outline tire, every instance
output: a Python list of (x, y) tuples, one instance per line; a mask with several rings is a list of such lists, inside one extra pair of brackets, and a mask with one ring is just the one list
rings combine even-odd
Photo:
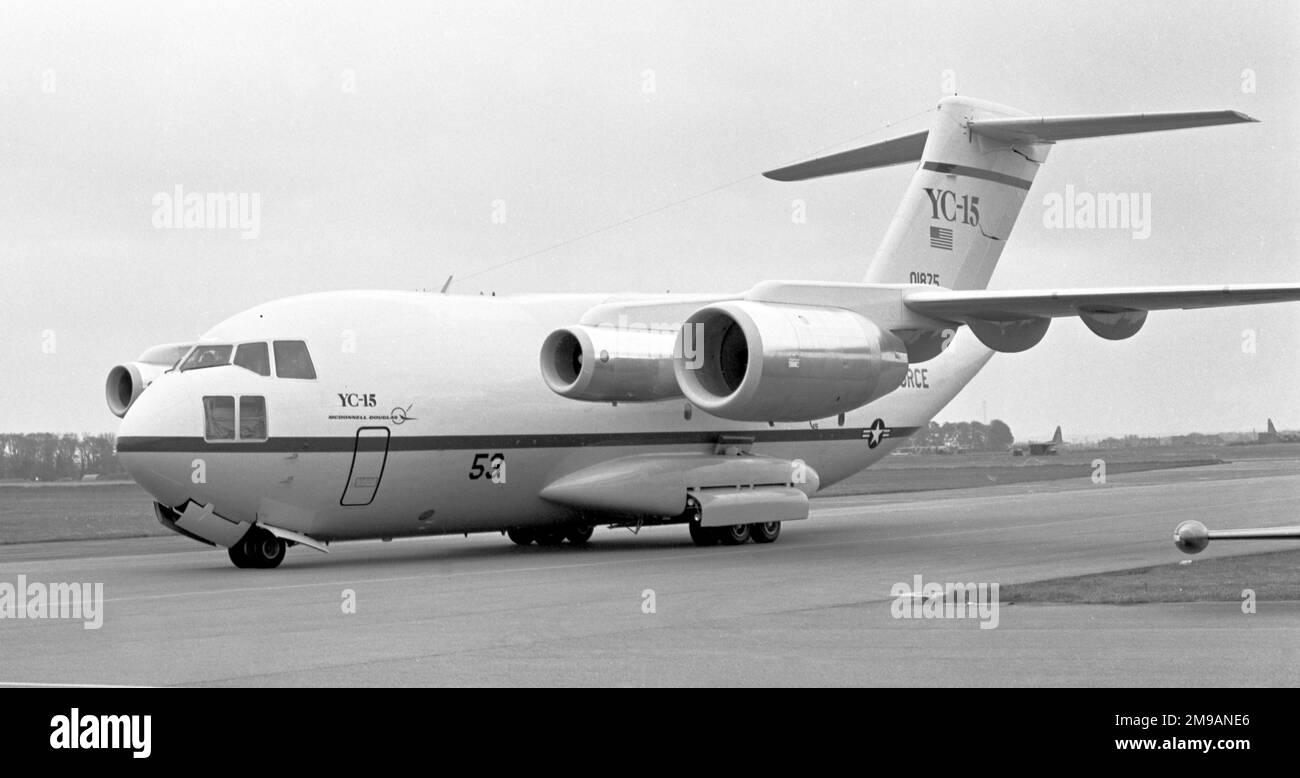
[(236, 545), (227, 550), (231, 560), (238, 568), (272, 569), (278, 567), (286, 556), (287, 546), (284, 540), (259, 527), (253, 527)]
[(574, 527), (566, 531), (565, 538), (572, 544), (579, 545), (587, 543), (594, 533), (594, 526), (585, 525), (584, 526)]
[(744, 524), (720, 527), (716, 528), (721, 544), (729, 546), (737, 546), (746, 543), (750, 538), (751, 534), (750, 529), (750, 525)]
[(532, 544), (535, 539), (535, 534), (532, 530), (524, 528), (512, 528), (507, 531), (507, 535), (511, 541), (520, 546), (527, 546)]
[(718, 542), (719, 538), (713, 528), (701, 527), (697, 521), (689, 522), (690, 537), (697, 546), (706, 547), (714, 545)]
[(559, 530), (550, 529), (546, 530), (538, 530), (535, 534), (535, 541), (540, 546), (557, 546), (562, 544), (565, 538), (564, 530)]
[(251, 561), (245, 556), (243, 548), (245, 546), (242, 539), (227, 549), (229, 558), (237, 568), (244, 569), (251, 567)]
[(781, 522), (775, 522), (749, 524), (751, 539), (756, 543), (772, 543), (778, 538), (781, 532)]
[(246, 538), (245, 542), (248, 546), (248, 556), (254, 561), (254, 567), (261, 569), (273, 569), (279, 566), (285, 557), (287, 549), (285, 541), (263, 530), (254, 537)]

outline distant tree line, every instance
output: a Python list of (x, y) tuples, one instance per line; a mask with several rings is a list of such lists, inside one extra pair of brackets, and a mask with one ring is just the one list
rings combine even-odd
[(27, 433), (23, 434), (0, 434), (0, 478), (34, 480), (79, 479), (86, 475), (116, 475), (124, 472), (113, 451), (115, 439), (113, 434), (82, 434)]
[(1109, 437), (1101, 440), (1094, 444), (1096, 448), (1112, 449), (1119, 448), (1137, 448), (1176, 445), (1213, 446), (1245, 441), (1255, 442), (1254, 438), (1240, 433), (1210, 434), (1198, 433), (1158, 437), (1152, 436), (1127, 435), (1123, 437)]
[(1008, 451), (1013, 444), (1015, 439), (1008, 425), (1000, 420), (996, 419), (986, 425), (978, 421), (964, 422), (948, 422), (941, 424), (931, 421), (927, 428), (918, 430), (911, 438), (911, 446), (920, 449), (945, 449), (967, 451)]

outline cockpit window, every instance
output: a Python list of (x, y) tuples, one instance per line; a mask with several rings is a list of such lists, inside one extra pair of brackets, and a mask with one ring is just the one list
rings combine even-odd
[(259, 442), (267, 440), (267, 413), (265, 397), (247, 395), (238, 397), (238, 415), (236, 415), (236, 396), (206, 396), (202, 397), (204, 413), (204, 438), (209, 441), (250, 441)]
[(316, 379), (316, 372), (306, 345), (304, 341), (273, 341), (276, 366), (276, 373), (279, 378)]
[(261, 396), (241, 396), (239, 403), (239, 439), (244, 440), (263, 440), (267, 439), (266, 409), (265, 398)]
[(151, 347), (138, 357), (136, 361), (152, 364), (165, 365), (172, 369), (191, 349), (194, 344), (165, 344)]
[(181, 372), (185, 371), (225, 365), (229, 363), (233, 347), (229, 345), (207, 345), (199, 344), (190, 354), (181, 365)]
[(234, 398), (230, 396), (204, 396), (203, 401), (205, 420), (205, 430), (204, 437), (208, 440), (234, 440), (236, 436), (236, 423)]
[(234, 364), (263, 376), (270, 376), (270, 363), (268, 345), (263, 342), (240, 344), (235, 351)]

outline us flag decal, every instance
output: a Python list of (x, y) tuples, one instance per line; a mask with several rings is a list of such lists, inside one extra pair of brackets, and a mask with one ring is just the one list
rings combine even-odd
[(953, 247), (953, 229), (930, 226), (930, 243), (931, 247), (952, 251)]

